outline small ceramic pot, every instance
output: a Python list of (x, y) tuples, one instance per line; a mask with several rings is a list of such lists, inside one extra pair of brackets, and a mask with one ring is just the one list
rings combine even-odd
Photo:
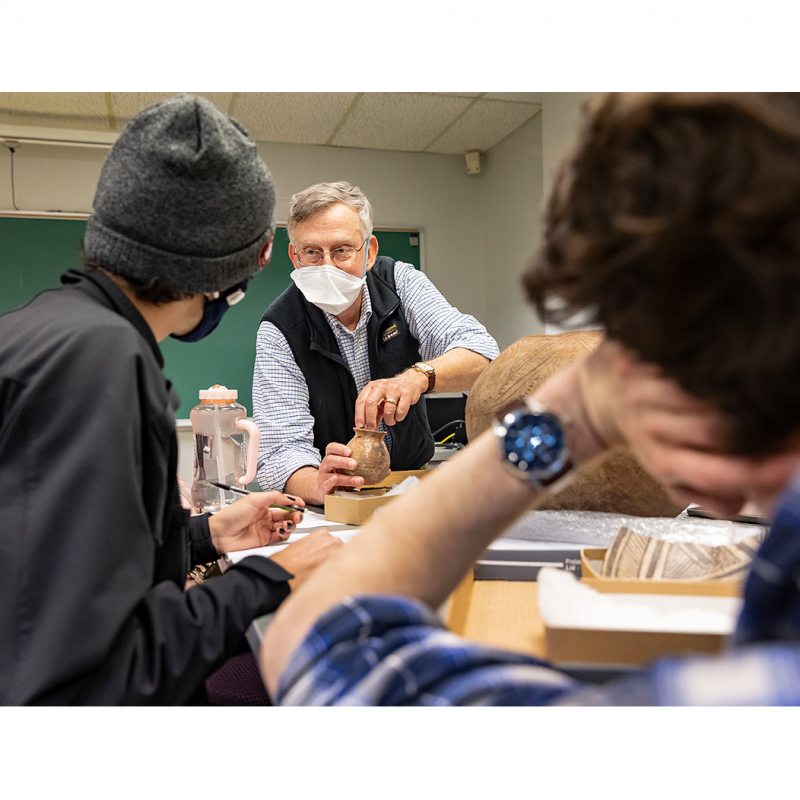
[(351, 450), (351, 457), (357, 461), (357, 467), (353, 470), (343, 470), (347, 475), (364, 477), (365, 485), (373, 485), (379, 483), (390, 474), (390, 456), (384, 440), (385, 435), (384, 431), (354, 428), (355, 436), (346, 444)]

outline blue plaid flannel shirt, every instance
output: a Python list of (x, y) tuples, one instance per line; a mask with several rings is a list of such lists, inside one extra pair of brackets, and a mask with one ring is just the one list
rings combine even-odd
[(281, 678), (276, 703), (288, 705), (546, 705), (800, 705), (800, 478), (783, 494), (768, 534), (754, 560), (745, 588), (743, 606), (729, 650), (718, 656), (670, 658), (657, 661), (641, 672), (600, 685), (583, 684), (535, 658), (469, 643), (444, 629), (433, 611), (416, 601), (394, 596), (364, 596), (346, 599), (318, 621), (295, 652)]

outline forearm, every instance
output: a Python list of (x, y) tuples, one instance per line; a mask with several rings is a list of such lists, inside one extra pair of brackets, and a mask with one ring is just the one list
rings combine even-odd
[(484, 356), (465, 348), (453, 348), (442, 355), (427, 362), (434, 366), (436, 370), (435, 392), (462, 392), (470, 389), (482, 371), (490, 364), (490, 360)]
[(319, 494), (318, 477), (319, 470), (315, 467), (309, 466), (304, 466), (292, 473), (285, 485), (283, 491), (288, 494), (300, 497), (307, 503), (317, 505), (322, 505), (324, 498)]

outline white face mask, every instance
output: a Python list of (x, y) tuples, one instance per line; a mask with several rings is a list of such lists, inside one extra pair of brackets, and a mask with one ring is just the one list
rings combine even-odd
[(365, 282), (365, 275), (358, 277), (349, 274), (334, 266), (328, 265), (296, 268), (292, 271), (291, 278), (307, 300), (322, 310), (338, 316), (355, 302)]

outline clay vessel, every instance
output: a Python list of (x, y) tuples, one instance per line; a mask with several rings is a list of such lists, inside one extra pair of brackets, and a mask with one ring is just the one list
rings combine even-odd
[(629, 579), (702, 580), (719, 580), (742, 581), (750, 570), (754, 554), (764, 537), (763, 531), (736, 543), (726, 545), (712, 546), (689, 542), (665, 541), (636, 531), (623, 525), (617, 531), (607, 549), (601, 574), (605, 577)]
[(354, 428), (355, 436), (346, 444), (351, 450), (351, 457), (357, 461), (357, 466), (355, 470), (344, 470), (344, 474), (364, 477), (365, 485), (374, 485), (384, 480), (390, 474), (390, 456), (384, 440), (384, 431)]

